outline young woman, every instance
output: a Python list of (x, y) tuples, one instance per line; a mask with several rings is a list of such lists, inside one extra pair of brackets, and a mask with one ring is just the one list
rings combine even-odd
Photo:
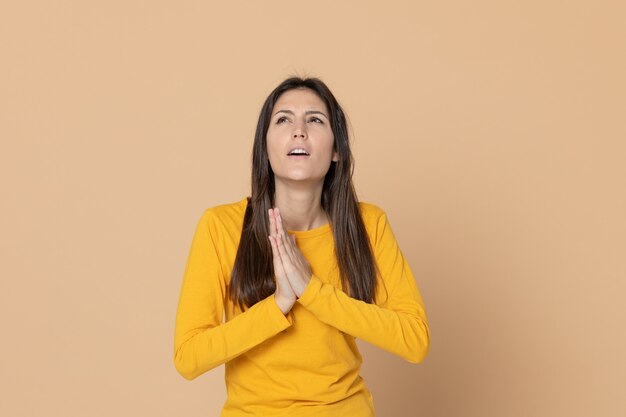
[(415, 363), (423, 360), (429, 349), (429, 329), (423, 303), (411, 271), (397, 243), (385, 213), (378, 206), (358, 201), (352, 183), (352, 159), (345, 116), (340, 106), (326, 85), (318, 79), (293, 77), (284, 81), (269, 94), (261, 110), (253, 148), (251, 196), (236, 202), (206, 209), (197, 224), (184, 274), (176, 320), (174, 343), (174, 363), (180, 374), (190, 380), (224, 363), (227, 397), (221, 417), (258, 416), (338, 416), (367, 417), (375, 415), (372, 396), (359, 374), (362, 359), (354, 339), (359, 338)]

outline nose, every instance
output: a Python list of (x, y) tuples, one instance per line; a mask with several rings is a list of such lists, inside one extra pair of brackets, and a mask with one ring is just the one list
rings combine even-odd
[(306, 129), (303, 123), (302, 122), (295, 124), (292, 138), (295, 139), (305, 139), (307, 138), (307, 134)]

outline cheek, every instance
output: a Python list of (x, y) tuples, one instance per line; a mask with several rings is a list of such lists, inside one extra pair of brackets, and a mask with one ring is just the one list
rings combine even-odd
[(278, 150), (278, 142), (274, 136), (268, 130), (268, 134), (266, 136), (266, 147), (268, 156), (273, 157), (271, 156), (275, 155)]
[(334, 142), (334, 138), (332, 134), (332, 133), (326, 137), (325, 140), (326, 146), (325, 148), (327, 153), (332, 156), (333, 153), (335, 149)]

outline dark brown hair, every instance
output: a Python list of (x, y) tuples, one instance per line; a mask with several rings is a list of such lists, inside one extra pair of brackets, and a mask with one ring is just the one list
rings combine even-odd
[(362, 217), (352, 181), (353, 159), (349, 146), (348, 128), (343, 110), (327, 86), (319, 78), (307, 78), (293, 77), (285, 80), (272, 91), (263, 104), (257, 124), (253, 147), (251, 191), (243, 222), (242, 234), (232, 272), (229, 291), (230, 298), (241, 307), (249, 307), (272, 294), (276, 289), (269, 233), (268, 210), (273, 207), (275, 190), (274, 177), (268, 158), (266, 138), (272, 111), (277, 100), (286, 91), (299, 88), (306, 88), (316, 93), (325, 104), (330, 114), (330, 123), (334, 138), (334, 149), (338, 154), (339, 160), (332, 163), (325, 177), (320, 204), (329, 217), (335, 244), (335, 251), (343, 288), (351, 297), (370, 303), (374, 302), (377, 283), (377, 268)]

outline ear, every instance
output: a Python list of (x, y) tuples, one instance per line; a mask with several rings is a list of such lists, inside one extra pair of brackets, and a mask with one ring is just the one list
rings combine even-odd
[(337, 162), (339, 159), (338, 153), (335, 151), (333, 152), (332, 161)]

